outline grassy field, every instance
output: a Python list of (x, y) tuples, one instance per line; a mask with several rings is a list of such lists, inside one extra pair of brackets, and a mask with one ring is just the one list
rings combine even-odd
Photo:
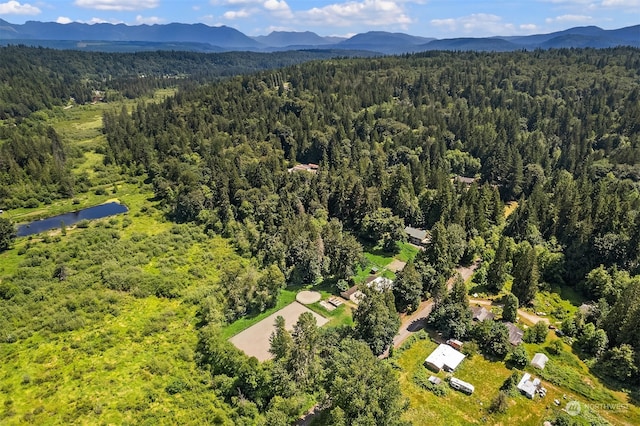
[[(217, 401), (211, 393), (204, 392), (201, 374), (193, 362), (193, 349), (196, 343), (196, 334), (192, 323), (193, 309), (174, 301), (152, 297), (143, 299), (126, 298), (119, 306), (120, 313), (79, 330), (57, 336), (35, 335), (20, 344), (20, 348), (0, 346), (3, 363), (1, 400), (6, 411), (13, 411), (17, 415), (0, 420), (4, 424), (38, 423), (124, 424), (133, 422), (137, 417), (135, 413), (144, 410), (150, 419), (175, 421), (183, 424), (202, 419), (202, 413), (198, 414), (179, 409), (186, 399), (201, 398), (215, 406)], [(190, 391), (172, 396), (164, 391), (171, 383), (181, 380)]]
[(278, 300), (278, 302), (274, 308), (269, 309), (262, 313), (257, 315), (245, 317), (238, 320), (223, 329), (222, 336), (225, 338), (229, 338), (252, 326), (277, 311), (295, 301), (296, 291), (288, 290), (283, 290)]
[[(365, 247), (364, 255), (366, 262), (364, 266), (358, 268), (354, 277), (354, 281), (357, 283), (363, 283), (370, 275), (372, 268), (377, 268), (379, 272), (385, 276), (392, 279), (396, 276), (388, 271), (385, 270), (388, 265), (395, 259), (405, 262), (412, 261), (416, 256), (419, 250), (414, 246), (408, 243), (399, 243), (399, 252), (396, 254), (386, 252), (377, 247)], [(389, 275), (384, 275), (385, 272), (389, 272)]]
[[(151, 187), (143, 182), (143, 177), (132, 179), (121, 174), (119, 168), (104, 165), (98, 148), (106, 142), (100, 130), (103, 111), (120, 105), (98, 104), (70, 108), (48, 118), (66, 143), (83, 151), (83, 156), (73, 164), (74, 175), (87, 177), (91, 185), (72, 199), (58, 200), (29, 209), (15, 209), (4, 213), (16, 222), (25, 222), (111, 201), (121, 202), (130, 209), (126, 214), (91, 222), (87, 228), (68, 227), (63, 234), (60, 229), (29, 237), (18, 238), (12, 249), (0, 253), (0, 283), (5, 290), (23, 286), (14, 274), (34, 274), (33, 284), (25, 289), (20, 303), (1, 300), (5, 326), (0, 332), (0, 424), (201, 424), (212, 423), (229, 424), (228, 411), (209, 388), (207, 375), (197, 368), (194, 358), (197, 337), (197, 301), (211, 292), (221, 265), (231, 260), (241, 261), (228, 241), (218, 237), (198, 238), (187, 244), (193, 230), (175, 229), (153, 199)], [(107, 259), (120, 256), (126, 250), (132, 251), (138, 268), (150, 277), (170, 273), (180, 278), (181, 297), (134, 296), (131, 292), (108, 290), (100, 281), (100, 270)], [(65, 261), (70, 278), (63, 282), (50, 279), (53, 258)], [(159, 100), (172, 92), (163, 90), (154, 99)], [(101, 242), (105, 234), (113, 236), (111, 240)], [(34, 290), (43, 295), (39, 299), (32, 296)], [(74, 246), (81, 247), (79, 252), (72, 253)]]
[[(566, 346), (560, 355), (552, 355), (545, 350), (546, 344), (525, 346), (530, 357), (537, 352), (546, 352), (550, 359), (544, 372), (529, 367), (525, 370), (543, 379), (543, 384), (548, 390), (546, 397), (530, 400), (520, 394), (509, 398), (509, 407), (504, 414), (490, 413), (488, 409), (503, 383), (513, 373), (503, 361), (489, 361), (479, 354), (464, 360), (453, 375), (474, 385), (476, 391), (470, 396), (450, 388), (446, 396), (439, 396), (416, 385), (412, 379), (417, 371), (426, 369), (423, 365), (424, 359), (437, 347), (437, 343), (427, 338), (413, 343), (406, 349), (395, 353), (394, 361), (400, 368), (400, 381), (403, 393), (411, 402), (404, 418), (414, 424), (453, 425), (486, 424), (499, 425), (540, 425), (546, 420), (551, 420), (571, 401), (578, 401), (582, 408), (575, 420), (584, 421), (605, 420), (615, 425), (636, 425), (640, 420), (640, 408), (629, 403), (627, 395), (607, 389), (591, 374), (586, 366)], [(444, 380), (447, 374), (441, 371), (437, 376)], [(560, 407), (553, 404), (554, 399), (560, 400)]]

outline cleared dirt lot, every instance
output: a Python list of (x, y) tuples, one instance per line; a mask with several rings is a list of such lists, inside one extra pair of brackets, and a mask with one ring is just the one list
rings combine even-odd
[(264, 361), (271, 358), (269, 351), (269, 338), (275, 329), (274, 324), (277, 316), (281, 316), (285, 319), (286, 327), (291, 332), (300, 315), (305, 312), (309, 312), (313, 314), (316, 319), (318, 326), (324, 326), (329, 320), (314, 312), (304, 306), (298, 302), (293, 302), (282, 309), (278, 311), (256, 324), (236, 335), (231, 338), (230, 342), (250, 356), (254, 356), (260, 361)]

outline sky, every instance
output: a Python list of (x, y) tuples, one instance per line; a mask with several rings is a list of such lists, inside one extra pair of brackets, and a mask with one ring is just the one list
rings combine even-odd
[(576, 26), (594, 25), (608, 29), (640, 24), (640, 0), (532, 0), (518, 1), (496, 0), (244, 0), (54, 0), (10, 1), (0, 0), (0, 18), (17, 25), (29, 20), (65, 23), (73, 22), (94, 23), (108, 22), (129, 24), (202, 23), (213, 26), (225, 25), (237, 29), (250, 36), (265, 35), (273, 31), (312, 31), (323, 36), (348, 36), (369, 31), (382, 31), (401, 32), (419, 36), (441, 38), (522, 35), (552, 32)]

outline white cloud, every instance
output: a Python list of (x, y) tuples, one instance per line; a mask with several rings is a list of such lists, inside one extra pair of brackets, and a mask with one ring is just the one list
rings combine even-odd
[(223, 14), (223, 17), (229, 20), (240, 19), (262, 14), (266, 14), (270, 16), (282, 19), (293, 19), (294, 16), (286, 0), (212, 0), (211, 4), (224, 6), (230, 9)]
[(238, 7), (254, 6), (263, 3), (264, 0), (211, 0), (211, 4), (221, 6), (231, 7), (235, 7), (240, 6)]
[(154, 16), (148, 17), (144, 17), (140, 15), (137, 15), (135, 20), (137, 25), (138, 24), (145, 24), (150, 25), (163, 23), (165, 20), (161, 18)]
[(366, 24), (372, 26), (399, 26), (405, 29), (412, 21), (406, 12), (403, 5), (404, 1), (374, 0), (361, 0), (359, 1), (348, 1), (341, 3), (330, 4), (320, 8), (316, 7), (305, 11), (297, 12), (296, 16), (302, 19), (312, 25), (347, 27), (356, 24)]
[(640, 7), (640, 0), (604, 0), (602, 3), (603, 6), (608, 7)]
[(246, 18), (252, 15), (253, 13), (248, 9), (244, 9), (243, 7), (243, 9), (231, 11), (228, 11), (223, 14), (223, 18), (231, 20), (237, 19)]
[(285, 19), (290, 19), (294, 16), (289, 6), (285, 0), (266, 0), (263, 4), (263, 8), (272, 13), (274, 16)]
[[(113, 19), (107, 20), (100, 18), (96, 17), (92, 17), (89, 21), (85, 21), (84, 23), (92, 25), (95, 24), (102, 24), (106, 23), (115, 24), (120, 24), (125, 23), (122, 21)], [(79, 21), (77, 22), (81, 22), (83, 21)]]
[(56, 20), (57, 23), (62, 24), (68, 24), (72, 22), (73, 22), (70, 18), (62, 16), (59, 16)]
[(518, 26), (521, 30), (529, 32), (532, 32), (538, 29), (538, 26), (535, 24), (522, 24)]
[(581, 23), (590, 22), (594, 20), (591, 16), (583, 15), (579, 15), (567, 14), (565, 15), (558, 16), (554, 18), (546, 18), (545, 22), (548, 23), (561, 22), (559, 23), (570, 22), (576, 22)]
[(461, 32), (465, 34), (472, 34), (476, 36), (503, 35), (512, 35), (518, 33), (518, 29), (513, 23), (505, 23), (500, 16), (490, 14), (478, 13), (456, 18), (438, 19), (431, 20), (432, 25), (443, 28), (452, 32)]
[(40, 9), (27, 3), (22, 4), (17, 1), (10, 1), (5, 3), (0, 3), (0, 15), (8, 14), (23, 15), (36, 15), (41, 13)]
[(156, 8), (159, 4), (159, 0), (75, 0), (74, 5), (85, 8), (101, 10), (118, 11), (129, 11)]

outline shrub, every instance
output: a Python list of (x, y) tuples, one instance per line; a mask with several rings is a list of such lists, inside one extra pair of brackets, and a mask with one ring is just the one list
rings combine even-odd
[(478, 344), (474, 341), (469, 341), (464, 344), (461, 350), (462, 353), (466, 355), (469, 359), (476, 355), (479, 349)]
[(24, 207), (29, 208), (35, 208), (39, 206), (39, 202), (37, 199), (33, 198), (30, 198), (24, 202)]
[(521, 346), (516, 346), (512, 351), (510, 355), (510, 361), (518, 368), (525, 368), (528, 363), (528, 356), (526, 350)]
[(173, 395), (185, 391), (183, 390), (188, 390), (188, 385), (180, 379), (174, 379), (173, 381), (166, 386), (165, 390), (168, 394)]
[(77, 227), (83, 229), (89, 228), (90, 225), (90, 221), (85, 219), (80, 221), (76, 224)]
[(532, 327), (526, 330), (524, 335), (523, 340), (528, 343), (544, 343), (546, 339), (548, 332), (548, 326), (544, 321), (540, 321)]
[(508, 394), (504, 391), (500, 391), (494, 399), (489, 407), (489, 411), (493, 413), (505, 413), (508, 408)]
[(517, 385), (520, 379), (520, 375), (518, 371), (514, 371), (503, 383), (499, 389), (509, 395), (513, 395), (516, 393)]
[(436, 385), (430, 382), (428, 379), (427, 373), (422, 369), (420, 369), (414, 374), (413, 381), (415, 384), (423, 389), (428, 390), (435, 394), (437, 396), (446, 396), (448, 392), (448, 388), (442, 383)]

